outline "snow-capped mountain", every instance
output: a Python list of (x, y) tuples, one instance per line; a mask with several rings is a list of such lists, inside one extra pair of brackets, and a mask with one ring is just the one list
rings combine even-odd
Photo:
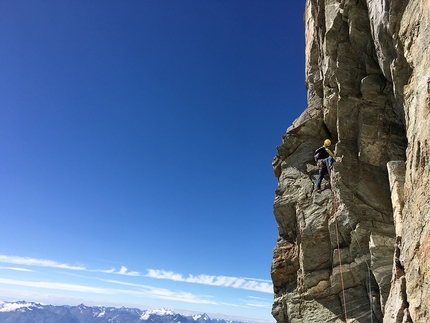
[(240, 323), (242, 322), (217, 319), (212, 319), (206, 314), (202, 314), (187, 316), (179, 314), (167, 309), (147, 310), (142, 310), (135, 308), (129, 308), (123, 307), (119, 308), (96, 306), (86, 306), (82, 304), (77, 306), (66, 306), (68, 305), (57, 306), (23, 301), (15, 302), (6, 302), (0, 301), (0, 322), (5, 323), (91, 323), (155, 323)]
[(195, 322), (200, 323), (205, 323), (212, 322), (212, 321), (207, 314), (196, 314), (198, 315), (193, 315), (192, 318), (193, 318)]

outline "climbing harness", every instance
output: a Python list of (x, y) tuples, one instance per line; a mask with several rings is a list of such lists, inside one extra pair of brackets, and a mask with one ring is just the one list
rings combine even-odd
[[(348, 320), (347, 315), (347, 305), (345, 293), (345, 289), (343, 277), (341, 255), (339, 237), (339, 232), (337, 216), (337, 210), (338, 208), (336, 195), (335, 188), (331, 172), (332, 171), (330, 167), (327, 167), (328, 174), (330, 179), (331, 189), (333, 194), (334, 212), (334, 216), (336, 232), (336, 236), (338, 252), (339, 267), (340, 273), (343, 303), (344, 314), (345, 322), (349, 321)], [(368, 273), (368, 288), (370, 308), (370, 322), (373, 323), (373, 307), (371, 285), (371, 270), (369, 265), (366, 259), (364, 259), (367, 267)], [(348, 215), (346, 214), (347, 221), (350, 227), (356, 241), (361, 254), (364, 254), (355, 232), (353, 228), (349, 219)]]

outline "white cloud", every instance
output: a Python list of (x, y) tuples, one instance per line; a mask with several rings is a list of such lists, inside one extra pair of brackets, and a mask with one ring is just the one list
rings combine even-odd
[(194, 283), (207, 285), (227, 287), (231, 287), (235, 288), (255, 291), (267, 293), (273, 293), (273, 285), (266, 280), (257, 279), (249, 278), (243, 278), (227, 276), (222, 276), (200, 275), (196, 276), (190, 275), (185, 278), (180, 274), (169, 271), (159, 270), (153, 269), (149, 269), (146, 275), (147, 277), (159, 279), (164, 279), (176, 281)]
[(253, 300), (259, 300), (268, 301), (272, 302), (274, 300), (270, 299), (270, 300), (266, 298), (251, 296), (246, 296), (249, 298)]
[(249, 303), (246, 305), (250, 307), (267, 308), (272, 308), (272, 304), (270, 303)]
[(112, 269), (104, 270), (100, 269), (96, 270), (96, 272), (109, 273), (115, 273), (115, 269), (113, 267)]
[(0, 284), (16, 285), (21, 286), (40, 288), (62, 290), (80, 292), (86, 292), (102, 294), (112, 294), (112, 290), (100, 288), (94, 287), (81, 285), (64, 283), (52, 282), (43, 282), (23, 281), (19, 280), (7, 279), (0, 278)]
[(250, 280), (252, 280), (260, 282), (265, 282), (272, 283), (272, 281), (270, 280), (265, 279), (251, 278), (243, 277), (243, 279)]
[(114, 268), (107, 270), (103, 270), (99, 269), (94, 271), (99, 272), (111, 274), (116, 274), (130, 276), (141, 276), (141, 273), (140, 273), (136, 271), (128, 271), (128, 270), (125, 266), (121, 266), (121, 269), (118, 271)]
[(172, 291), (168, 289), (139, 284), (125, 282), (117, 280), (105, 279), (99, 279), (102, 281), (109, 283), (127, 286), (136, 287), (136, 290), (115, 290), (118, 292), (131, 295), (143, 297), (148, 297), (152, 298), (168, 300), (177, 301), (188, 303), (201, 304), (210, 304), (214, 305), (218, 304), (217, 302), (207, 299), (211, 297), (207, 296), (195, 295), (191, 293), (180, 291)]
[(122, 266), (118, 273), (118, 274), (132, 276), (139, 276), (140, 274), (139, 272), (133, 271), (128, 271), (128, 269), (124, 266)]
[(36, 282), (32, 281), (19, 280), (0, 278), (0, 284), (20, 286), (31, 287), (41, 289), (46, 289), (67, 291), (76, 292), (112, 295), (116, 294), (131, 295), (137, 297), (144, 297), (158, 299), (177, 301), (188, 303), (201, 304), (219, 304), (212, 300), (208, 299), (208, 296), (196, 295), (188, 292), (180, 291), (174, 291), (162, 288), (158, 288), (151, 286), (124, 282), (113, 280), (107, 280), (99, 279), (105, 282), (127, 286), (133, 287), (136, 289), (126, 289), (104, 288), (82, 285), (57, 282), (46, 282), (40, 281)]
[(13, 267), (0, 267), (0, 269), (12, 270), (16, 271), (31, 272), (35, 272), (32, 270), (23, 268)]
[(202, 298), (203, 297), (187, 292), (180, 291), (178, 292), (174, 292), (169, 290), (163, 289), (155, 289), (151, 291), (151, 295), (155, 298), (159, 298), (161, 299), (179, 301), (188, 303), (209, 304), (218, 304), (217, 302)]
[(142, 296), (159, 299), (170, 300), (185, 302), (189, 303), (208, 304), (218, 304), (217, 302), (206, 299), (209, 297), (205, 296), (196, 295), (191, 293), (180, 291), (172, 291), (167, 289), (161, 288), (145, 285), (126, 282), (119, 281), (115, 280), (109, 280), (101, 279), (101, 281), (122, 285), (129, 286), (138, 288), (135, 290), (120, 290), (120, 292), (136, 296)]
[(264, 298), (260, 297), (251, 296), (247, 296), (248, 299), (246, 300), (241, 300), (249, 307), (266, 308), (270, 308), (272, 307), (273, 299)]
[(185, 281), (181, 274), (173, 273), (175, 272), (161, 270), (149, 269), (147, 274), (146, 276), (151, 278), (164, 279), (172, 280), (177, 281)]
[(30, 266), (35, 266), (48, 267), (65, 269), (76, 270), (86, 270), (86, 268), (82, 266), (72, 266), (67, 264), (61, 263), (55, 261), (49, 260), (38, 259), (26, 257), (12, 256), (0, 255), (0, 262), (14, 264)]
[[(27, 257), (0, 255), (0, 263), (19, 264), (17, 265), (34, 266), (66, 269), (70, 270), (85, 271), (100, 272), (112, 274), (117, 274), (129, 276), (140, 276), (141, 274), (136, 271), (129, 271), (125, 266), (121, 266), (121, 269), (117, 271), (117, 270), (113, 268), (108, 270), (97, 269), (95, 270), (90, 270), (83, 266), (75, 266), (57, 262), (52, 260), (39, 259)], [(0, 269), (8, 269), (26, 271), (30, 271), (32, 270), (22, 268), (4, 267), (0, 267)]]

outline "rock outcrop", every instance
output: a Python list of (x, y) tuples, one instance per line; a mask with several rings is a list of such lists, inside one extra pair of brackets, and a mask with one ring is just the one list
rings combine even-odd
[[(299, 118), (288, 128), (272, 164), (279, 181), (275, 192), (274, 211), (279, 233), (271, 269), (275, 297), (272, 313), (277, 322), (343, 322), (430, 323), (430, 230), (428, 225), (430, 218), (430, 0), (307, 0), (304, 17), (306, 30), (306, 83), (308, 95), (308, 106)], [(318, 171), (312, 153), (329, 137), (335, 149), (336, 161), (330, 176), (324, 179), (321, 194), (314, 192)]]

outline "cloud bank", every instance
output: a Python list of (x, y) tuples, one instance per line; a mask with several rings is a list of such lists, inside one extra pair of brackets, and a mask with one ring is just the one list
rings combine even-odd
[[(6, 263), (18, 265), (29, 266), (34, 266), (54, 268), (83, 271), (88, 271), (108, 273), (130, 276), (141, 276), (140, 272), (134, 271), (129, 271), (126, 266), (121, 266), (121, 270), (117, 270), (113, 268), (108, 270), (96, 269), (98, 270), (91, 270), (81, 265), (70, 265), (51, 260), (38, 259), (34, 258), (14, 256), (0, 255), (0, 263)], [(28, 271), (32, 271), (27, 269), (23, 268), (1, 267), (15, 270)]]
[(0, 278), (0, 284), (16, 285), (21, 286), (48, 289), (53, 289), (67, 291), (82, 292), (86, 292), (102, 294), (112, 294), (112, 292), (107, 289), (100, 288), (82, 285), (54, 282), (41, 282), (25, 281), (10, 279), (6, 279)]
[(242, 289), (255, 291), (267, 293), (273, 293), (273, 285), (269, 281), (257, 279), (249, 278), (242, 278), (227, 276), (197, 275), (199, 276), (188, 275), (190, 276), (184, 278), (181, 274), (170, 271), (159, 270), (155, 269), (148, 269), (147, 277), (159, 279), (164, 279), (182, 282), (194, 283), (207, 285), (227, 287), (237, 288)]
[[(267, 293), (273, 293), (273, 284), (268, 280), (263, 280), (254, 278), (238, 277), (219, 275), (218, 276), (201, 274), (195, 276), (190, 274), (186, 278), (181, 274), (169, 271), (154, 269), (148, 269), (147, 275), (143, 275), (139, 272), (135, 271), (129, 271), (127, 267), (123, 266), (118, 270), (113, 268), (106, 270), (99, 269), (91, 270), (81, 265), (71, 265), (51, 260), (39, 259), (15, 256), (0, 255), (0, 263), (5, 263), (26, 266), (35, 266), (55, 268), (78, 271), (99, 272), (109, 274), (114, 274), (139, 277), (145, 277), (170, 280), (174, 281), (214, 286), (227, 287)], [(2, 267), (10, 269), (25, 271), (32, 271), (28, 269), (12, 267)]]
[(49, 260), (38, 259), (26, 257), (12, 256), (0, 255), (0, 262), (5, 263), (21, 265), (32, 266), (36, 266), (56, 268), (66, 269), (73, 270), (86, 270), (86, 268), (82, 266), (72, 266), (67, 264), (61, 263), (55, 261)]

